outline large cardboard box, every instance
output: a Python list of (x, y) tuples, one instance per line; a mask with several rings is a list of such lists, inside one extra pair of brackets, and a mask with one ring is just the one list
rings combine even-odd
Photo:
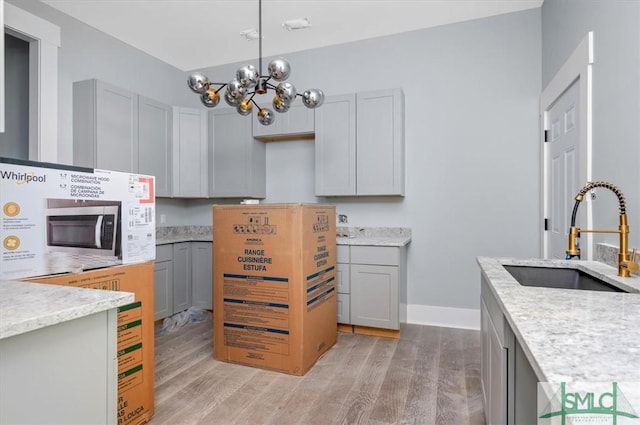
[(319, 357), (335, 344), (337, 336), (336, 311), (336, 235), (334, 206), (315, 204), (263, 204), (259, 205), (213, 205), (214, 337), (214, 357), (219, 360), (236, 363), (298, 375), (303, 375), (313, 366)]
[(117, 266), (86, 272), (29, 279), (34, 282), (130, 292), (135, 294), (135, 302), (118, 308), (118, 334), (117, 338), (118, 368), (118, 400), (117, 411), (118, 425), (138, 425), (148, 422), (154, 414), (154, 306), (153, 289), (154, 285), (153, 262)]
[(123, 264), (143, 263), (155, 259), (155, 214), (154, 177), (129, 173), (5, 158), (0, 158), (0, 279), (19, 279), (63, 273), (71, 273)]

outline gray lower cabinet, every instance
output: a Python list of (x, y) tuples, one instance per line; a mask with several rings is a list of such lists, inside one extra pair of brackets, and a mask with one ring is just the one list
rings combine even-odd
[(400, 329), (401, 319), (406, 321), (406, 314), (401, 314), (406, 307), (406, 300), (402, 299), (406, 293), (406, 247), (370, 246), (351, 246), (349, 271), (350, 279), (350, 324), (396, 330)]
[(539, 381), (517, 338), (515, 341), (515, 351), (513, 357), (513, 379), (510, 383), (513, 389), (511, 396), (513, 405), (513, 414), (511, 424), (534, 425), (538, 425), (537, 394), (537, 386)]
[(191, 276), (191, 242), (173, 243), (173, 314), (183, 311), (191, 307), (192, 303)]
[(336, 266), (337, 294), (337, 322), (344, 324), (351, 324), (350, 307), (350, 253), (350, 247), (345, 245), (337, 245), (337, 252), (336, 257), (337, 261)]
[(266, 194), (266, 151), (265, 144), (255, 139), (252, 134), (251, 117), (240, 116), (235, 109), (226, 108), (213, 111), (209, 111), (208, 142), (209, 168), (209, 197), (231, 197), (264, 198)]
[(156, 246), (156, 258), (154, 266), (154, 320), (160, 320), (173, 314), (173, 249), (171, 244), (161, 245)]
[(482, 356), (481, 370), (483, 394), (485, 405), (485, 414), (487, 424), (506, 424), (507, 414), (507, 363), (508, 349), (504, 340), (504, 336), (499, 335), (489, 313), (488, 309), (484, 300), (481, 301), (481, 320), (483, 327), (481, 332)]
[(138, 105), (138, 140), (139, 146), (138, 173), (155, 176), (155, 196), (160, 197), (167, 197), (172, 195), (172, 135), (172, 107), (144, 96), (139, 96)]
[(156, 245), (156, 258), (154, 270), (154, 296), (155, 302), (154, 319), (159, 320), (192, 307), (212, 310), (212, 242), (182, 242), (172, 244)]
[(351, 278), (351, 320), (353, 324), (380, 328), (399, 329), (398, 302), (398, 274), (397, 267), (365, 264), (351, 264), (350, 268)]
[(404, 196), (405, 163), (404, 124), (404, 95), (401, 89), (391, 89), (328, 97), (322, 107), (315, 110), (315, 152), (316, 196), (352, 196), (395, 195)]
[(74, 165), (126, 172), (138, 173), (138, 95), (99, 80), (92, 79), (73, 83), (73, 157)]
[(520, 344), (505, 318), (500, 307), (487, 282), (483, 276), (481, 290), (481, 378), (486, 424), (491, 425), (537, 425), (537, 389), (538, 379), (525, 354)]
[(192, 252), (192, 261), (191, 265), (192, 273), (192, 305), (197, 308), (212, 310), (213, 302), (212, 258), (212, 242), (191, 242)]
[(173, 149), (172, 153), (173, 175), (173, 196), (184, 198), (206, 198), (208, 194), (207, 120), (206, 111), (200, 109), (173, 107)]
[(117, 353), (117, 310), (113, 309), (70, 320), (0, 340), (0, 424), (114, 424), (118, 422), (116, 406), (118, 382)]

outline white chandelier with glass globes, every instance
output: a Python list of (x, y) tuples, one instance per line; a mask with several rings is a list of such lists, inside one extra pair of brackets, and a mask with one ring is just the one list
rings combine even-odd
[[(274, 113), (271, 109), (259, 106), (253, 98), (257, 95), (267, 94), (270, 89), (275, 92), (272, 102), (273, 109), (277, 112), (284, 113), (288, 111), (293, 101), (298, 97), (302, 97), (302, 103), (307, 107), (313, 109), (321, 106), (324, 100), (324, 93), (319, 89), (308, 89), (301, 94), (297, 93), (296, 87), (291, 83), (286, 81), (290, 74), (291, 69), (289, 63), (283, 58), (274, 59), (267, 65), (268, 75), (262, 75), (262, 0), (259, 0), (259, 65), (257, 70), (252, 64), (244, 65), (237, 70), (235, 78), (227, 83), (221, 83), (211, 82), (208, 77), (198, 72), (191, 74), (188, 78), (188, 85), (192, 91), (200, 95), (201, 102), (207, 107), (212, 108), (218, 105), (220, 101), (220, 92), (226, 87), (224, 94), (224, 99), (230, 106), (235, 107), (238, 113), (245, 116), (251, 114), (254, 106), (258, 109), (257, 116), (259, 122), (263, 125), (269, 125), (273, 123), (275, 118)], [(277, 86), (271, 81), (278, 82)]]

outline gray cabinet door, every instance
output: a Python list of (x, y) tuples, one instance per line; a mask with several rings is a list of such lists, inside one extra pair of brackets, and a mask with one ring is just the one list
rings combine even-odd
[(489, 375), (487, 403), (488, 412), (487, 419), (488, 424), (506, 424), (507, 416), (507, 349), (503, 347), (497, 332), (490, 319), (489, 321), (488, 350), (488, 361)]
[(350, 294), (338, 293), (337, 296), (337, 322), (344, 324), (351, 324), (350, 313)]
[(510, 365), (509, 348), (512, 336), (498, 303), (484, 278), (481, 278), (481, 376), (486, 423), (491, 424), (507, 424), (509, 408), (508, 393), (508, 377), (514, 365)]
[(356, 98), (355, 94), (328, 97), (322, 107), (315, 109), (315, 196), (341, 196), (356, 195)]
[(398, 330), (399, 326), (398, 285), (398, 267), (360, 264), (350, 264), (351, 283), (351, 324)]
[(537, 389), (539, 381), (519, 342), (516, 341), (515, 346), (514, 355), (510, 356), (509, 360), (513, 359), (514, 363), (513, 396), (514, 403), (513, 410), (513, 424), (538, 424), (537, 398)]
[(404, 97), (401, 89), (391, 89), (357, 94), (356, 118), (357, 150), (357, 195), (404, 195)]
[(172, 107), (149, 98), (139, 96), (138, 106), (139, 110), (138, 134), (139, 144), (138, 173), (155, 176), (155, 195), (161, 197), (171, 196), (172, 192)]
[(98, 80), (87, 80), (74, 83), (73, 88), (73, 122), (74, 164), (84, 166), (126, 172), (138, 173), (138, 96), (133, 93)]
[(186, 310), (192, 305), (191, 276), (191, 243), (186, 242), (182, 243), (177, 243), (173, 244), (173, 314)]
[(154, 320), (158, 320), (163, 319), (173, 314), (173, 270), (172, 261), (157, 261), (154, 265)]
[(337, 262), (336, 267), (337, 293), (341, 293), (348, 294), (350, 293), (350, 264), (338, 263)]
[(192, 242), (192, 303), (194, 307), (210, 310), (212, 310), (213, 300), (212, 260), (212, 242)]
[(481, 332), (480, 336), (481, 348), (481, 362), (480, 366), (482, 395), (483, 399), (484, 412), (485, 416), (485, 421), (489, 424), (489, 395), (490, 387), (489, 352), (490, 348), (489, 329), (490, 329), (489, 322), (489, 314), (483, 298), (481, 298), (481, 307), (480, 311), (481, 321)]
[(208, 164), (207, 151), (207, 128), (206, 111), (198, 109), (175, 107), (173, 113), (173, 197), (207, 197), (208, 190), (207, 185)]
[(266, 167), (265, 144), (253, 138), (251, 126), (251, 118), (239, 115), (234, 109), (221, 109), (209, 112), (208, 146), (209, 152), (209, 196), (214, 197), (233, 197), (264, 198), (266, 193)]
[(270, 126), (265, 126), (259, 123), (255, 113), (252, 116), (253, 137), (265, 140), (283, 138), (292, 139), (298, 137), (312, 136), (314, 131), (314, 110), (306, 107), (302, 103), (298, 103), (291, 106), (287, 112), (283, 113), (276, 113), (274, 122)]

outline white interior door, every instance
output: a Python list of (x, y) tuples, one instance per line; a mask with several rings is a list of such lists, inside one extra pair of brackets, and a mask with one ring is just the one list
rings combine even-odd
[[(593, 33), (589, 32), (542, 92), (540, 99), (541, 128), (546, 135), (546, 142), (542, 143), (542, 184), (541, 207), (546, 223), (541, 234), (542, 258), (565, 258), (572, 211), (578, 189), (591, 180), (592, 148), (592, 89)], [(585, 198), (575, 225), (581, 228), (590, 229), (592, 225), (591, 202)], [(593, 240), (590, 232), (581, 236), (582, 259), (591, 259), (593, 254)]]
[(548, 245), (547, 258), (565, 259), (572, 211), (575, 202), (574, 198), (581, 186), (579, 179), (580, 150), (579, 141), (579, 106), (580, 95), (578, 81), (576, 81), (561, 95), (547, 112), (547, 121), (550, 127), (547, 131), (547, 161), (549, 165), (547, 183), (548, 187), (544, 190), (547, 197), (548, 213), (547, 231)]

